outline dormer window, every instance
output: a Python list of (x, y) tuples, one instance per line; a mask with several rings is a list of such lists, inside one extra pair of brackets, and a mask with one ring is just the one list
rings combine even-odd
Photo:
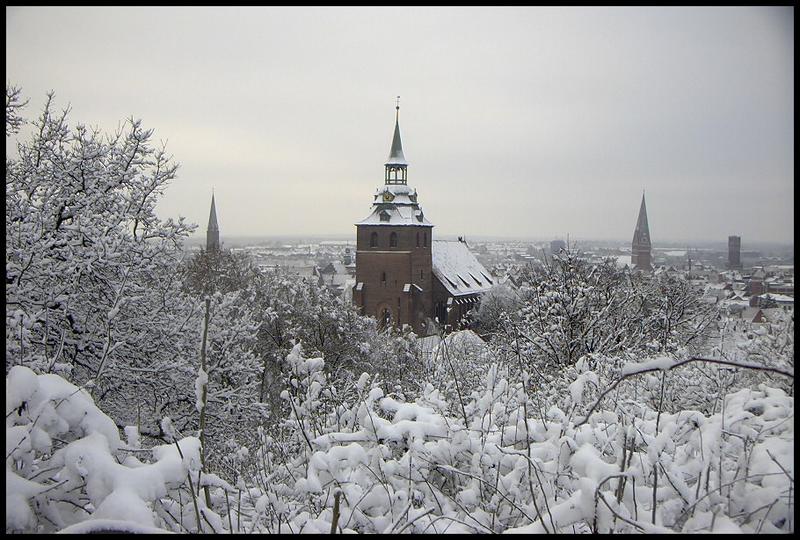
[(397, 234), (396, 232), (392, 232), (390, 236), (390, 247), (397, 247)]
[(390, 216), (388, 212), (384, 211), (383, 210), (380, 214), (380, 221), (383, 222), (389, 222), (390, 220)]

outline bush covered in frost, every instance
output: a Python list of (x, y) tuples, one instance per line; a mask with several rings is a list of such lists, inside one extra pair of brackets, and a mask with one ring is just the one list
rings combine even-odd
[[(711, 415), (692, 410), (664, 411), (662, 398), (655, 407), (624, 396), (660, 391), (643, 376), (629, 377), (617, 385), (619, 393), (593, 410), (598, 392), (612, 381), (581, 364), (561, 403), (537, 404), (522, 381), (514, 381), (494, 364), (487, 372), (482, 387), (460, 404), (451, 404), (430, 384), (414, 402), (399, 402), (362, 376), (350, 398), (324, 403), (336, 391), (325, 382), (322, 358), (304, 359), (297, 347), (288, 358), (298, 375), (283, 395), (298, 413), (287, 421), (289, 439), (281, 442), (266, 436), (258, 452), (264, 457), (264, 477), (251, 495), (257, 498), (253, 528), (270, 532), (330, 532), (332, 523), (343, 532), (699, 532), (704, 531), (793, 532), (793, 398), (783, 391), (763, 385), (721, 396), (722, 406)], [(657, 380), (681, 377), (680, 368), (670, 358), (618, 368), (612, 378), (656, 365)]]

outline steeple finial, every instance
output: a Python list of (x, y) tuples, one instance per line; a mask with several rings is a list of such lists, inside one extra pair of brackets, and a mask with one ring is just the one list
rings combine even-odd
[(400, 96), (398, 95), (396, 99), (396, 122), (399, 122), (399, 102)]

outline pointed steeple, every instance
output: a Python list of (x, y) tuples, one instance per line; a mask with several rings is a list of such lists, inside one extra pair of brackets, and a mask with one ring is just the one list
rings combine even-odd
[(389, 157), (386, 164), (402, 164), (407, 165), (402, 148), (402, 144), (399, 126), (399, 106), (397, 106), (396, 122)]
[(407, 184), (407, 164), (403, 151), (399, 125), (399, 97), (398, 95), (396, 107), (396, 122), (389, 156), (385, 165), (385, 184)]
[(644, 270), (651, 270), (651, 244), (644, 191), (643, 193), (639, 213), (632, 243), (632, 267)]
[(650, 238), (646, 206), (644, 191), (643, 193), (637, 223), (634, 235), (634, 242), (638, 242), (644, 244), (650, 245)]
[(219, 230), (216, 213), (214, 193), (212, 189), (212, 197), (211, 206), (207, 230), (207, 242), (206, 251), (218, 251), (220, 246), (219, 241)]

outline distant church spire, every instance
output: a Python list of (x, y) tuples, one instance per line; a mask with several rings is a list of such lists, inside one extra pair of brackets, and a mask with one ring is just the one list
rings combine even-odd
[(399, 100), (400, 96), (397, 96), (396, 107), (396, 122), (389, 157), (385, 165), (385, 184), (407, 184), (407, 162), (403, 152), (399, 126)]
[(219, 251), (220, 247), (219, 236), (219, 230), (215, 207), (215, 199), (212, 189), (212, 199), (207, 231), (207, 236), (206, 251), (210, 252), (213, 251)]
[(652, 269), (651, 260), (651, 245), (644, 190), (643, 194), (636, 226), (632, 243), (632, 267), (648, 271)]

